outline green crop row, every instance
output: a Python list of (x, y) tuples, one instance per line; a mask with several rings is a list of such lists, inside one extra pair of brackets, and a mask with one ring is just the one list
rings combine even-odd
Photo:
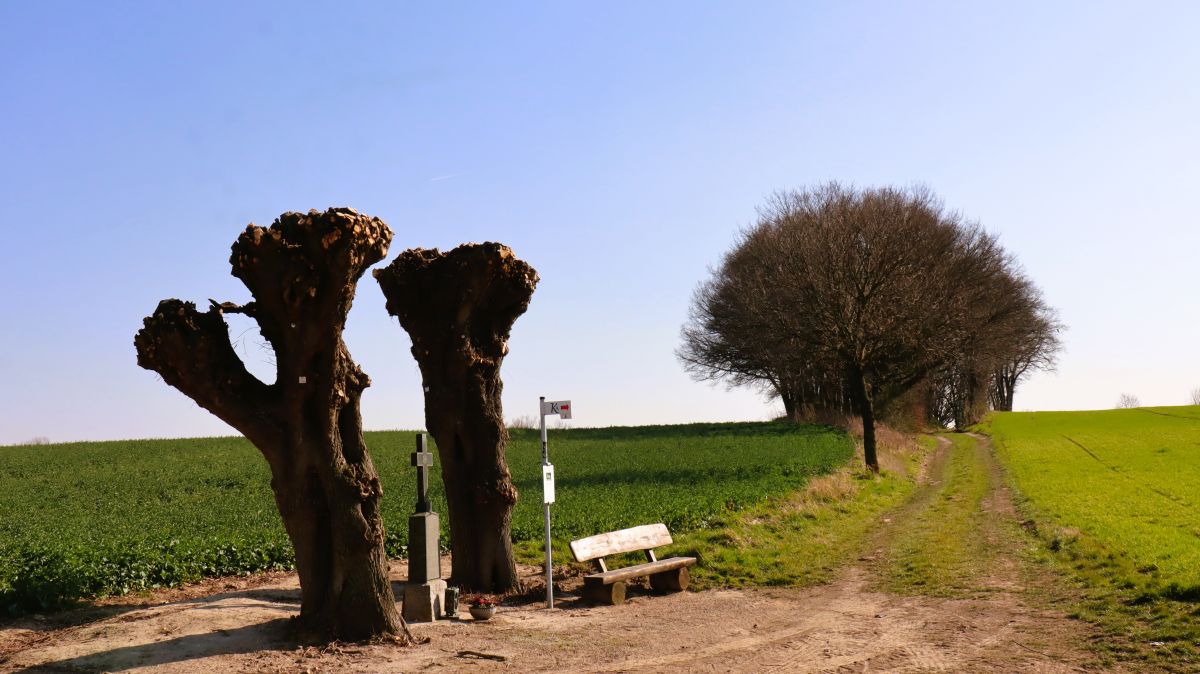
[[(256, 450), (241, 437), (131, 441), (0, 448), (0, 611), (20, 612), (50, 608), (73, 600), (174, 585), (204, 577), (289, 568), (294, 562), (270, 492), (268, 468)], [(679, 532), (703, 528), (714, 518), (803, 486), (810, 476), (828, 473), (851, 458), (852, 442), (831, 428), (773, 423), (748, 423), (557, 430), (551, 432), (551, 459), (556, 466), (557, 501), (553, 508), (555, 539), (562, 541), (627, 526), (660, 521)], [(415, 469), (409, 464), (414, 432), (368, 432), (367, 442), (384, 486), (383, 510), (389, 555), (400, 556), (406, 544), (407, 520), (415, 501)], [(507, 458), (521, 497), (514, 511), (512, 529), (515, 542), (542, 538), (540, 444), (536, 430), (513, 430)], [(434, 470), (430, 488), (434, 509), (443, 513), (443, 545), (449, 537), (440, 471)]]

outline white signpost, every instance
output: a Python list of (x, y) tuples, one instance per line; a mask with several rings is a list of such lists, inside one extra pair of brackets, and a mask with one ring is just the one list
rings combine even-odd
[(539, 398), (540, 404), (540, 425), (542, 449), (543, 482), (544, 494), (545, 550), (546, 594), (547, 608), (553, 608), (552, 560), (550, 506), (555, 500), (554, 467), (549, 461), (546, 422), (546, 415), (557, 415), (563, 419), (572, 419), (572, 407), (570, 401), (546, 401), (544, 396)]

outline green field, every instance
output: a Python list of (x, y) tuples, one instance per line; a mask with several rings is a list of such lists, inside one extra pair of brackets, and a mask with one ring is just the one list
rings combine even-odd
[[(171, 585), (202, 577), (290, 567), (293, 559), (270, 493), (268, 468), (256, 450), (241, 438), (130, 441), (0, 448), (0, 611), (35, 610), (67, 600)], [(803, 486), (809, 477), (830, 472), (850, 460), (854, 446), (848, 436), (827, 427), (768, 423), (746, 423), (561, 430), (551, 431), (551, 453), (558, 481), (553, 530), (563, 552), (561, 541), (636, 524), (661, 521), (680, 534), (706, 526), (710, 521)], [(406, 520), (415, 500), (415, 476), (408, 459), (414, 443), (412, 432), (368, 432), (367, 441), (384, 485), (384, 512), (390, 555), (399, 556), (405, 542)], [(543, 534), (540, 501), (540, 446), (536, 430), (515, 430), (508, 451), (509, 464), (522, 497), (514, 512), (513, 537), (518, 542), (539, 540)], [(431, 491), (435, 509), (446, 513), (440, 475), (435, 471)]]
[(984, 428), (995, 437), (997, 450), (1020, 497), (1027, 525), (1044, 542), (1047, 556), (1075, 578), (1081, 594), (1071, 614), (1105, 627), (1109, 635), (1103, 645), (1119, 657), (1142, 659), (1170, 671), (1195, 671), (1177, 663), (1194, 663), (1200, 652), (1200, 495), (1200, 406), (1077, 412), (1014, 413), (994, 414)]
[(1167, 407), (1085, 412), (1008, 413), (995, 415), (990, 424), (999, 451), (1022, 492), (1036, 509), (1060, 525), (1092, 537), (1114, 554), (1128, 557), (1144, 575), (1167, 593), (1200, 595), (1200, 456), (1200, 407)]

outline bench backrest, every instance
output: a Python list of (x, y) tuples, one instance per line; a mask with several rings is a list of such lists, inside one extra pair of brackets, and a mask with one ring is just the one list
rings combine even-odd
[(582, 562), (614, 554), (648, 549), (671, 544), (672, 539), (665, 524), (659, 523), (640, 526), (597, 535), (571, 542), (570, 547), (575, 559)]

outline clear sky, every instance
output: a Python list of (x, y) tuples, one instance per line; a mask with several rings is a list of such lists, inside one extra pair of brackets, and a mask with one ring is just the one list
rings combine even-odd
[[(267, 225), (282, 211), (349, 205), (385, 220), (395, 231), (393, 250), (501, 240), (538, 269), (543, 281), (514, 330), (504, 373), (507, 416), (535, 414), (537, 395), (574, 400), (577, 425), (762, 419), (779, 412), (756, 394), (691, 382), (673, 357), (692, 291), (771, 191), (835, 179), (860, 185), (926, 183), (958, 209), (1000, 235), (1070, 326), (1059, 372), (1034, 378), (1016, 393), (1017, 409), (1108, 408), (1126, 391), (1147, 404), (1183, 404), (1200, 381), (1197, 190), (1200, 178), (1200, 7), (1198, 3), (1004, 2), (635, 2), (509, 3), (23, 2), (0, 0), (0, 228), (0, 444), (47, 436), (53, 441), (228, 434), (229, 428), (136, 364), (132, 336), (161, 298), (246, 301), (249, 293), (229, 274), (229, 246), (248, 222)], [(386, 315), (378, 286), (367, 276), (350, 316), (346, 341), (375, 384), (362, 398), (367, 428), (418, 428), (423, 420), (419, 375), (404, 331)], [(248, 320), (232, 317), (251, 370), (273, 377)]]

